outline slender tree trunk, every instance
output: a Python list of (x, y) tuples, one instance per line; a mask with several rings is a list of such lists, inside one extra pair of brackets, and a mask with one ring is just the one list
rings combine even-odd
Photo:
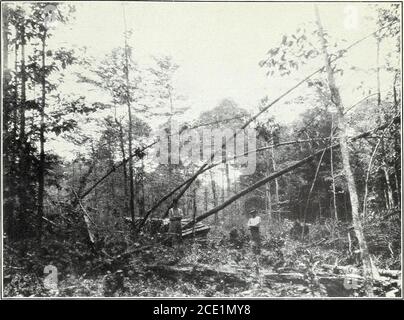
[(27, 164), (26, 144), (25, 129), (25, 115), (26, 93), (26, 83), (27, 77), (26, 77), (25, 54), (26, 39), (25, 32), (25, 28), (23, 25), (19, 33), (21, 41), (21, 59), (20, 63), (21, 85), (21, 92), (19, 108), (19, 168), (19, 175), (20, 179), (19, 184), (20, 216), (20, 231), (24, 234), (26, 231), (26, 216), (28, 207), (27, 190), (28, 184), (27, 175), (28, 171)]
[(146, 215), (145, 214), (145, 172), (144, 167), (145, 169), (144, 162), (143, 158), (142, 157), (141, 162), (142, 178), (141, 182), (142, 182), (141, 186), (142, 200), (141, 206), (142, 216)]
[(130, 99), (129, 76), (129, 62), (127, 42), (126, 27), (126, 22), (125, 24), (125, 65), (124, 70), (125, 68), (126, 86), (126, 99), (127, 105), (129, 126), (128, 135), (128, 143), (129, 147), (128, 151), (129, 153), (129, 191), (130, 195), (129, 204), (129, 208), (133, 226), (134, 226), (135, 222), (135, 212), (134, 177), (133, 161), (132, 144), (133, 135), (132, 134), (132, 128), (133, 124), (132, 122), (131, 103)]
[[(116, 199), (115, 188), (115, 184), (114, 177), (116, 176), (112, 176), (110, 179), (110, 189), (112, 200), (112, 201), (107, 203), (111, 206), (112, 206), (111, 210), (113, 210), (115, 207)], [(109, 160), (109, 165), (111, 168), (114, 164), (113, 147), (113, 142), (111, 138), (108, 138), (108, 142)]]
[[(4, 78), (4, 83), (3, 96), (6, 91), (5, 87), (9, 85), (10, 77), (10, 72), (8, 63), (9, 47), (9, 39), (8, 35), (9, 29), (9, 10), (7, 4), (3, 4), (2, 17), (3, 42), (3, 61), (2, 67)], [(8, 134), (8, 128), (10, 112), (8, 108), (3, 113), (3, 120), (4, 132)]]
[[(97, 186), (94, 190), (94, 195), (92, 199), (92, 207), (97, 207), (98, 199), (98, 190)], [(95, 150), (93, 143), (92, 144), (92, 151), (93, 157), (98, 158), (98, 151)], [(94, 176), (95, 177), (97, 177), (98, 173), (97, 169), (98, 169), (97, 163), (95, 161), (94, 170), (93, 168)]]
[(172, 100), (171, 93), (169, 90), (169, 98), (170, 110), (169, 125), (170, 133), (168, 137), (169, 148), (168, 159), (168, 170), (169, 180), (172, 181), (173, 173), (173, 166), (171, 154), (173, 153), (173, 145), (172, 141), (174, 138), (173, 134), (175, 134), (175, 132), (173, 132), (172, 120), (174, 111), (173, 109), (173, 105)]
[(204, 188), (204, 210), (207, 211), (208, 209), (208, 188), (206, 185)]
[[(397, 132), (394, 134), (395, 148), (396, 154), (398, 155), (394, 162), (396, 193), (397, 205), (400, 206), (401, 202), (401, 183), (400, 185), (401, 179), (400, 181), (401, 176), (400, 172), (401, 164), (401, 151), (400, 134), (401, 133)], [(400, 114), (398, 96), (396, 87), (397, 75), (396, 75), (394, 80), (393, 87), (393, 95), (394, 103), (396, 114)]]
[[(9, 30), (9, 8), (7, 4), (3, 4), (2, 17), (3, 43), (3, 53), (2, 68), (4, 76), (3, 97), (6, 97), (9, 86), (12, 85), (11, 81), (11, 74), (8, 63), (9, 47), (9, 38), (8, 34)], [(13, 239), (17, 234), (15, 227), (16, 223), (15, 214), (15, 194), (14, 183), (10, 181), (12, 174), (10, 176), (4, 175), (4, 181), (3, 181), (5, 188), (1, 190), (8, 189), (10, 198), (14, 198), (9, 203), (9, 205), (3, 207), (3, 212), (7, 212), (8, 220), (9, 222), (5, 223), (5, 232), (9, 234)], [(4, 136), (2, 142), (9, 141), (7, 146), (2, 150), (6, 150), (10, 146), (10, 142), (8, 138), (9, 134), (9, 123), (12, 110), (14, 105), (10, 100), (10, 103), (3, 103), (4, 108), (3, 111), (3, 130)], [(15, 159), (11, 159), (9, 151), (3, 156), (5, 161), (4, 165), (10, 167), (10, 174), (12, 171), (12, 164)]]
[(8, 37), (9, 23), (9, 9), (7, 4), (3, 4), (2, 16), (3, 36), (3, 71), (9, 72), (8, 67), (8, 49), (9, 41)]
[(321, 222), (322, 213), (321, 198), (320, 193), (321, 192), (317, 191), (317, 198), (319, 209), (319, 221)]
[(197, 212), (197, 189), (195, 186), (193, 189), (192, 199), (193, 205), (192, 204), (193, 210), (193, 232), (192, 230), (193, 235), (193, 239), (195, 242), (195, 223)]
[[(331, 92), (331, 99), (337, 108), (338, 116), (338, 125), (341, 131), (339, 140), (340, 144), (343, 164), (345, 175), (347, 182), (350, 195), (353, 224), (356, 236), (358, 240), (363, 264), (364, 276), (371, 281), (373, 279), (371, 259), (369, 253), (367, 243), (364, 235), (361, 217), (359, 210), (359, 203), (357, 191), (353, 175), (350, 164), (350, 157), (347, 142), (347, 129), (344, 114), (343, 104), (341, 103), (340, 94), (335, 82), (333, 71), (331, 67), (323, 30), (317, 5), (316, 4), (315, 9), (320, 39), (322, 43), (322, 47), (327, 75), (329, 88)], [(373, 297), (373, 289), (371, 283), (366, 286), (368, 295)]]
[[(278, 179), (275, 179), (275, 199), (276, 205), (278, 208), (279, 204), (279, 188)], [(273, 172), (276, 172), (276, 163), (274, 151), (274, 149), (272, 146), (271, 150), (272, 168)]]
[(376, 37), (376, 59), (377, 69), (376, 67), (377, 73), (376, 71), (377, 79), (377, 104), (380, 109), (381, 105), (381, 98), (380, 79), (380, 45), (381, 39), (378, 37)]
[(76, 185), (75, 180), (76, 182), (75, 166), (75, 159), (72, 163), (72, 189), (74, 190), (76, 189)]
[[(267, 211), (270, 221), (272, 218), (272, 208), (271, 189), (271, 184), (269, 181), (266, 185), (266, 201)], [(271, 158), (268, 151), (267, 162), (267, 174), (269, 175), (271, 171), (270, 168), (271, 161), (270, 158)], [(271, 153), (272, 155), (272, 152)], [(273, 167), (272, 168), (273, 170)]]
[[(124, 202), (125, 216), (129, 210), (128, 205), (128, 194), (129, 196), (128, 189), (128, 177), (126, 164), (125, 163), (122, 167), (123, 180), (124, 188), (124, 198), (125, 198)], [(122, 160), (123, 162), (126, 158), (125, 151), (125, 147), (123, 130), (122, 123), (116, 119), (115, 120), (119, 127), (119, 133), (120, 145)]]
[[(369, 162), (365, 180), (365, 190), (363, 202), (363, 216), (365, 217), (367, 213), (367, 205), (368, 187), (368, 183), (374, 159), (379, 146), (380, 146), (386, 132), (389, 128), (390, 124), (383, 132), (381, 136), (375, 146), (371, 155)], [(394, 120), (390, 123), (393, 124)]]
[[(376, 71), (377, 79), (377, 103), (379, 111), (381, 110), (381, 99), (380, 78), (380, 45), (381, 39), (378, 37), (376, 37), (376, 55), (377, 73)], [(387, 208), (391, 208), (393, 205), (393, 193), (390, 181), (387, 163), (384, 161), (383, 171), (385, 176), (387, 188)], [(383, 155), (386, 152), (384, 146), (384, 141), (382, 138), (382, 143)], [(382, 122), (381, 118), (379, 122)]]
[[(16, 41), (14, 49), (15, 51), (15, 57), (14, 68), (15, 72), (14, 95), (14, 99), (13, 120), (13, 137), (17, 137), (17, 128), (18, 116), (17, 112), (19, 104), (19, 91), (18, 70), (18, 64), (19, 56), (18, 58), (19, 46), (18, 41)], [(18, 29), (16, 32), (16, 37), (18, 40)]]
[(135, 221), (135, 217), (134, 213), (135, 209), (134, 204), (134, 171), (133, 167), (132, 148), (132, 120), (130, 103), (128, 101), (128, 106), (129, 128), (129, 149), (128, 149), (130, 161), (129, 159), (129, 195), (130, 193), (129, 200), (129, 206), (130, 214), (132, 219), (132, 223), (136, 222)]
[(396, 196), (396, 202), (397, 206), (400, 206), (400, 196), (401, 198), (400, 187), (399, 180), (398, 171), (395, 165), (395, 175), (394, 173), (395, 180)]
[(45, 129), (45, 122), (46, 82), (46, 40), (47, 34), (46, 29), (42, 36), (42, 90), (41, 109), (40, 132), (40, 150), (39, 173), (39, 179), (38, 183), (39, 187), (38, 192), (38, 238), (40, 239), (42, 234), (43, 206), (44, 201), (45, 167), (45, 139), (44, 135)]
[[(233, 171), (234, 177), (233, 175), (234, 183), (234, 194), (237, 194), (238, 192), (238, 186), (239, 182), (237, 178), (236, 177), (236, 173), (237, 172)], [(234, 220), (233, 218), (236, 212), (240, 212), (241, 210), (241, 208), (240, 201), (237, 201), (236, 199), (235, 205), (235, 209), (231, 215), (232, 219), (233, 220)]]
[[(218, 204), (218, 200), (216, 190), (215, 182), (213, 178), (213, 173), (214, 172), (210, 171), (210, 177), (211, 185), (213, 200), (214, 207), (216, 207)], [(215, 224), (217, 224), (218, 220), (218, 215), (216, 212), (215, 217)]]
[(143, 158), (141, 162), (141, 166), (139, 169), (137, 173), (136, 188), (137, 201), (138, 205), (139, 215), (141, 217), (143, 217), (145, 213), (145, 209), (144, 202), (145, 204), (144, 187), (144, 165)]
[(387, 199), (386, 200), (387, 208), (390, 209), (393, 207), (394, 207), (393, 198), (393, 190), (391, 184), (388, 168), (388, 166), (386, 162), (384, 162), (382, 169), (383, 172), (385, 177), (387, 189), (386, 192)]
[(23, 154), (24, 151), (25, 139), (25, 115), (26, 93), (26, 80), (27, 80), (25, 64), (25, 47), (26, 43), (25, 36), (25, 28), (23, 25), (20, 32), (21, 38), (21, 90), (20, 113), (20, 131), (19, 138), (21, 146), (21, 150)]
[(366, 217), (367, 213), (367, 205), (368, 187), (368, 183), (371, 171), (373, 160), (377, 150), (380, 144), (381, 140), (382, 139), (379, 139), (372, 153), (369, 163), (365, 180), (365, 190), (363, 202), (363, 216)]
[(25, 116), (26, 94), (26, 80), (27, 82), (25, 59), (25, 48), (26, 44), (25, 27), (22, 25), (20, 34), (21, 38), (21, 98), (19, 108), (20, 115), (19, 116), (20, 123), (19, 126), (20, 130), (19, 135), (20, 159), (20, 193), (19, 191), (20, 199), (22, 219), (21, 222), (25, 225), (27, 209), (28, 205), (27, 196), (27, 190), (28, 184), (27, 175), (29, 171), (27, 167), (28, 163), (27, 158), (26, 148), (25, 123)]
[[(333, 151), (331, 147), (330, 152), (330, 159), (331, 177), (332, 193), (332, 197), (334, 208), (334, 217), (337, 222), (338, 220), (337, 201), (337, 200), (335, 188), (335, 184), (334, 167)], [(331, 128), (331, 142), (332, 140), (332, 134), (333, 128)]]
[[(395, 133), (394, 136), (395, 148), (397, 156), (398, 159), (395, 159), (394, 164), (395, 175), (396, 193), (397, 205), (400, 206), (401, 202), (401, 191), (400, 178), (401, 176), (399, 172), (400, 172), (401, 162), (401, 155), (400, 157), (401, 152), (400, 135), (399, 133)], [(399, 109), (399, 104), (397, 91), (396, 86), (397, 76), (396, 74), (393, 84), (393, 100), (395, 108), (396, 114), (399, 114), (400, 110)]]
[(225, 168), (226, 180), (226, 184), (227, 190), (226, 188), (227, 194), (227, 196), (230, 196), (231, 192), (231, 187), (230, 176), (229, 165), (226, 161)]
[[(308, 207), (310, 202), (312, 191), (313, 193), (314, 188), (320, 169), (323, 158), (327, 149), (324, 149), (322, 154), (321, 155), (320, 159), (316, 168), (315, 174), (310, 188), (307, 197), (304, 213), (304, 225), (306, 224)], [(302, 230), (302, 239), (304, 236), (304, 230)]]

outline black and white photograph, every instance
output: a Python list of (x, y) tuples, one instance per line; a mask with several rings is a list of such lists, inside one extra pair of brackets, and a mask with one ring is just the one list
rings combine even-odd
[[(48, 299), (204, 299), (261, 299), (292, 300), (371, 299), (402, 300), (402, 215), (401, 211), (402, 153), (402, 2), (366, 1), (334, 2), (292, 1), (2, 1), (1, 6), (2, 165), (1, 260), (1, 298), (5, 300)], [(249, 315), (252, 309), (246, 304), (201, 308), (205, 313)], [(158, 304), (153, 315), (176, 314), (177, 318), (198, 310), (174, 309)]]

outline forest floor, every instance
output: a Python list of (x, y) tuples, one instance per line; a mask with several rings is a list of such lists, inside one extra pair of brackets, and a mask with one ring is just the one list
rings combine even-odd
[[(130, 248), (120, 248), (118, 243), (104, 247), (99, 254), (94, 254), (77, 243), (73, 246), (57, 241), (48, 243), (46, 253), (37, 254), (32, 252), (21, 255), (21, 250), (31, 251), (30, 246), (35, 247), (35, 243), (26, 244), (23, 250), (18, 244), (6, 245), (4, 272), (4, 296), (31, 297), (43, 296), (62, 297), (102, 297), (106, 296), (125, 297), (333, 297), (353, 297), (366, 295), (361, 275), (359, 254), (348, 254), (345, 241), (337, 237), (320, 239), (318, 225), (315, 231), (319, 238), (303, 241), (294, 238), (282, 231), (263, 238), (261, 251), (259, 255), (253, 253), (246, 234), (241, 233), (236, 240), (223, 235), (221, 230), (213, 230), (206, 239), (190, 239), (175, 247), (163, 245), (150, 236), (143, 235), (144, 239), (132, 243)], [(401, 273), (388, 277), (382, 276), (380, 281), (374, 285), (374, 292), (376, 296), (396, 297), (401, 295)], [(401, 270), (400, 257), (386, 249), (372, 255), (378, 269)], [(44, 286), (44, 268), (47, 264), (57, 267), (57, 286), (52, 288)]]

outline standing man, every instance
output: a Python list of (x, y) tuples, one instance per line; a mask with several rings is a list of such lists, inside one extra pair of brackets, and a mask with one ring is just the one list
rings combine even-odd
[(171, 237), (171, 241), (172, 245), (178, 244), (182, 242), (182, 233), (181, 222), (183, 215), (182, 211), (178, 206), (178, 200), (174, 199), (172, 208), (169, 209), (169, 216), (170, 222), (169, 229), (169, 233)]
[(252, 248), (254, 253), (256, 254), (260, 254), (260, 234), (259, 227), (261, 222), (261, 218), (258, 215), (258, 214), (257, 210), (253, 209), (253, 210), (249, 212), (250, 218), (248, 221), (247, 225), (250, 231), (251, 238), (252, 242)]

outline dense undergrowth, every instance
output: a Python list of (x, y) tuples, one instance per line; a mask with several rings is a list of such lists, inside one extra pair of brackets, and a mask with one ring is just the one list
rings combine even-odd
[[(290, 220), (273, 221), (264, 228), (261, 253), (258, 257), (252, 252), (246, 230), (229, 231), (221, 227), (212, 230), (206, 239), (190, 239), (175, 248), (163, 244), (164, 234), (142, 234), (136, 237), (131, 232), (129, 226), (119, 225), (120, 232), (100, 231), (96, 245), (90, 248), (82, 232), (49, 232), (39, 247), (37, 238), (16, 242), (5, 238), (4, 265), (4, 297), (82, 296), (133, 296), (137, 297), (170, 296), (180, 297), (241, 296), (327, 296), (331, 294), (318, 282), (317, 275), (323, 271), (322, 265), (350, 266), (360, 268), (361, 264), (355, 239), (348, 240), (347, 224), (329, 220), (313, 223), (304, 238), (293, 236), (290, 231), (293, 225)], [(401, 269), (400, 220), (398, 212), (385, 212), (382, 218), (372, 217), (365, 220), (365, 232), (374, 263), (380, 269)], [(267, 282), (263, 276), (264, 272), (298, 272), (304, 275), (304, 280), (297, 283)], [(44, 268), (49, 265), (55, 266), (57, 270), (57, 289), (44, 286)], [(354, 296), (363, 295), (360, 287), (347, 294)], [(181, 266), (184, 272), (174, 269)]]

